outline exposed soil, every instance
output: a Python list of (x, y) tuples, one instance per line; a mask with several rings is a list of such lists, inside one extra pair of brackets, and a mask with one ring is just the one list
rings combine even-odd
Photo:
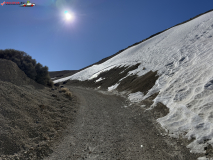
[[(153, 78), (148, 88), (147, 86), (145, 89), (149, 88), (153, 86), (155, 82), (158, 77), (156, 76), (157, 74), (157, 72), (151, 73), (153, 72), (150, 72), (152, 76), (143, 76), (143, 80), (142, 82), (141, 80), (141, 76), (140, 78), (136, 75), (129, 76), (126, 78), (125, 78), (128, 74), (131, 71), (137, 69), (140, 64), (141, 63), (139, 63), (132, 66), (119, 66), (111, 69), (111, 70), (100, 73), (96, 78), (89, 80), (84, 81), (74, 80), (69, 80), (62, 83), (64, 84), (68, 84), (74, 86), (80, 86), (94, 88), (101, 87), (98, 89), (107, 90), (108, 90), (108, 87), (112, 86), (119, 82), (120, 83), (118, 87), (117, 87), (119, 91), (123, 91), (128, 89), (128, 90), (132, 91), (136, 90), (140, 91), (139, 86), (144, 84), (145, 81), (144, 80), (148, 81), (152, 78)], [(102, 78), (103, 80), (96, 82), (99, 78)], [(118, 81), (123, 78), (120, 82)], [(146, 74), (150, 75), (149, 73)], [(157, 77), (155, 78), (152, 77), (156, 77), (155, 76)], [(131, 81), (131, 86), (130, 84)], [(148, 84), (147, 82), (146, 85)]]
[[(156, 121), (156, 119), (168, 113), (167, 108), (162, 104), (158, 104), (156, 108), (152, 110), (146, 110), (138, 105), (137, 104), (129, 105), (128, 101), (125, 98), (107, 93), (104, 94), (88, 88), (74, 87), (66, 85), (70, 90), (78, 96), (80, 101), (79, 110), (76, 118), (73, 124), (63, 133), (61, 141), (55, 144), (53, 148), (52, 147), (53, 153), (44, 160), (102, 160), (113, 159), (132, 160), (157, 160), (155, 159), (164, 160), (195, 160), (199, 157), (205, 156), (202, 154), (192, 154), (186, 146), (190, 142), (185, 139), (177, 139), (169, 137), (167, 134)], [(152, 102), (151, 98), (145, 101)]]
[(117, 88), (118, 91), (126, 91), (130, 90), (133, 93), (140, 91), (140, 92), (144, 93), (144, 96), (155, 84), (155, 83), (159, 76), (157, 75), (157, 71), (153, 72), (151, 71), (142, 76), (132, 75), (127, 77), (122, 80)]
[[(125, 92), (134, 93), (139, 91), (143, 93), (144, 95), (154, 86), (156, 81), (159, 77), (156, 70), (155, 72), (151, 71), (147, 72), (146, 74), (142, 76), (134, 75), (128, 75), (130, 71), (137, 69), (140, 64), (141, 63), (139, 63), (132, 66), (120, 66), (113, 68), (110, 70), (100, 73), (97, 77), (90, 80), (81, 81), (77, 80), (68, 80), (62, 83), (65, 84), (75, 86), (80, 86), (92, 88), (98, 88), (102, 90), (108, 90), (108, 87), (110, 87), (116, 84), (118, 84), (116, 90), (120, 92), (124, 91)], [(96, 82), (100, 77), (103, 80)], [(58, 85), (61, 83), (57, 83)]]

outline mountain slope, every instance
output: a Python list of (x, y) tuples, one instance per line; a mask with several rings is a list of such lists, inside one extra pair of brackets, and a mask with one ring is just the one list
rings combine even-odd
[(0, 59), (0, 81), (3, 81), (12, 83), (19, 86), (22, 85), (33, 85), (35, 87), (43, 88), (45, 87), (37, 83), (33, 80), (26, 76), (26, 75), (17, 65), (17, 64), (9, 60), (4, 59)]
[(76, 73), (77, 72), (79, 71), (77, 70), (65, 70), (61, 71), (51, 71), (50, 70), (49, 75), (52, 80), (56, 80), (62, 78), (70, 76)]
[[(163, 31), (161, 31), (152, 35), (147, 38), (142, 40), (143, 41), (137, 42), (131, 45), (126, 48), (119, 51), (114, 54), (113, 54), (110, 56), (104, 58), (97, 62), (83, 68), (79, 70), (71, 70), (57, 71), (53, 71), (49, 72), (50, 77), (52, 78), (56, 77), (55, 80), (66, 77), (70, 76), (85, 69), (90, 67), (94, 65), (97, 65), (103, 63), (108, 60), (119, 54), (124, 51), (131, 47), (132, 47), (141, 43), (162, 33), (166, 31), (171, 28), (169, 28)], [(173, 27), (186, 23), (202, 15), (212, 11), (213, 10), (210, 10), (206, 12), (198, 15), (194, 17), (189, 19), (190, 20), (185, 21), (174, 26)], [(63, 74), (60, 73), (62, 72)], [(69, 74), (71, 75), (68, 75)]]
[(72, 96), (72, 99), (68, 99), (64, 94), (58, 90), (51, 89), (40, 84), (38, 84), (27, 76), (17, 65), (17, 64), (9, 60), (0, 59), (0, 129), (0, 160), (29, 159), (40, 159), (52, 152), (50, 148), (51, 144), (55, 142), (65, 128), (75, 119), (75, 115), (77, 111), (77, 100), (75, 96)]
[[(213, 144), (213, 124), (213, 102), (212, 98), (213, 94), (213, 48), (212, 44), (213, 38), (213, 12), (211, 11), (192, 20), (180, 25), (171, 28), (141, 43), (131, 47), (125, 50), (119, 54), (98, 65), (94, 65), (68, 77), (54, 81), (55, 82), (62, 82), (71, 79), (71, 80), (96, 83), (107, 79), (100, 76), (101, 74), (124, 67), (123, 71), (129, 67), (139, 64), (137, 67), (129, 71), (127, 75), (121, 79), (108, 86), (108, 89), (112, 91), (119, 87), (121, 81), (135, 75), (135, 78), (145, 75), (151, 72), (157, 72), (158, 79), (155, 81), (155, 85), (146, 92), (134, 92), (129, 94), (129, 98), (142, 100), (155, 93), (159, 93), (155, 100), (153, 107), (159, 102), (160, 102), (167, 106), (170, 110), (169, 114), (162, 118), (159, 118), (158, 121), (163, 127), (171, 133), (171, 136), (177, 137), (181, 134), (190, 139), (196, 139), (187, 146), (193, 151), (191, 152), (205, 152), (204, 148), (209, 144)], [(108, 81), (112, 81), (112, 77), (108, 79)]]

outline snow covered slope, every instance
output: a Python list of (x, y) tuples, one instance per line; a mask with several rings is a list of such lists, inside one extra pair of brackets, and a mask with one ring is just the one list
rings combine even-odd
[[(171, 133), (177, 136), (180, 134), (184, 134), (188, 139), (196, 138), (193, 142), (189, 144), (192, 152), (205, 152), (203, 147), (207, 146), (206, 140), (209, 144), (213, 144), (213, 64), (213, 12), (210, 12), (181, 25), (172, 28), (148, 40), (130, 48), (101, 64), (90, 67), (69, 77), (57, 80), (55, 82), (61, 82), (70, 79), (85, 80), (92, 79), (102, 72), (121, 65), (126, 66), (141, 63), (139, 67), (135, 70), (130, 72), (129, 75), (132, 73), (141, 76), (152, 70), (153, 71), (158, 71), (159, 78), (154, 86), (146, 95), (142, 95), (143, 100), (144, 99), (156, 92), (160, 91), (159, 95), (155, 98), (155, 104), (161, 102), (167, 106), (170, 110), (170, 112), (167, 116), (158, 119), (158, 122)], [(142, 70), (144, 66), (147, 70)]]

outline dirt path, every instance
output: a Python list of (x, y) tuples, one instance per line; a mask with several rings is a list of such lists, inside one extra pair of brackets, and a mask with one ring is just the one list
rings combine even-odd
[(127, 105), (124, 98), (113, 95), (106, 95), (90, 89), (78, 88), (69, 86), (70, 90), (80, 99), (80, 105), (75, 122), (65, 132), (62, 139), (53, 149), (53, 153), (45, 160), (119, 160), (165, 160), (196, 160), (199, 155), (194, 154), (190, 154), (189, 150), (183, 145), (180, 144), (185, 142), (184, 141), (173, 139), (163, 135), (161, 133), (165, 134), (155, 122), (150, 112), (144, 112), (143, 108), (136, 106), (132, 106), (124, 107)]

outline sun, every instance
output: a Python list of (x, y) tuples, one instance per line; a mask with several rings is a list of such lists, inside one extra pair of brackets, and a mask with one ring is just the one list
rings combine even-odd
[(70, 13), (67, 11), (64, 12), (65, 16), (65, 19), (68, 21), (73, 21), (74, 19), (74, 14)]

